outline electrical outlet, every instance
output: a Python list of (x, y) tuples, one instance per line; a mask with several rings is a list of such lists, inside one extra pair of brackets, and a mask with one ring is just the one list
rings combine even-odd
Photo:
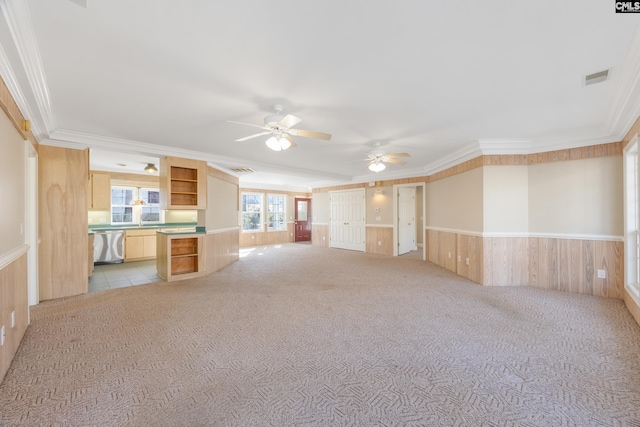
[(380, 241), (378, 241), (378, 246), (381, 246), (382, 242)]
[(461, 262), (461, 257), (459, 254), (457, 257), (457, 261), (460, 262)]
[(468, 258), (466, 258), (466, 265), (469, 265), (470, 263), (470, 259)]
[(0, 330), (0, 346), (3, 346), (5, 341), (5, 327), (4, 324)]
[(450, 259), (452, 256), (451, 252), (448, 252), (448, 258)]
[(254, 239), (255, 239), (255, 236), (252, 235), (251, 238)]
[(325, 240), (325, 236), (323, 236), (322, 238), (323, 242)]
[(11, 328), (14, 328), (15, 326), (15, 311), (12, 311), (11, 313), (10, 320), (11, 324)]
[(606, 270), (599, 269), (598, 271), (597, 269), (597, 277), (600, 279), (605, 279), (606, 277)]

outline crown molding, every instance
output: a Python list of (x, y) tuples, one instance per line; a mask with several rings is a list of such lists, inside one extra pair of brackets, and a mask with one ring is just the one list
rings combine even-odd
[(4, 47), (0, 44), (0, 74), (12, 97), (25, 118), (28, 118), (31, 122), (31, 131), (36, 138), (41, 137), (42, 124), (38, 118), (39, 116), (34, 114), (25, 98), (9, 60)]
[(0, 8), (6, 21), (26, 75), (38, 109), (43, 122), (44, 129), (40, 129), (46, 134), (56, 128), (48, 86), (39, 50), (27, 5), (25, 0), (7, 0), (0, 2)]
[(612, 136), (617, 140), (622, 140), (628, 131), (640, 115), (640, 25), (636, 30), (632, 40), (629, 51), (620, 72), (620, 75), (614, 98), (605, 122), (607, 128)]
[(271, 164), (256, 162), (230, 157), (215, 155), (208, 153), (140, 142), (73, 131), (69, 130), (59, 129), (50, 134), (49, 138), (42, 140), (40, 144), (58, 146), (68, 148), (79, 149), (92, 148), (105, 150), (126, 152), (154, 156), (171, 156), (202, 160), (210, 163), (215, 167), (234, 176), (240, 177), (236, 173), (221, 165), (231, 165), (249, 167), (257, 171), (286, 174), (293, 174), (335, 181), (351, 180), (350, 176), (343, 175), (298, 168), (275, 166)]
[(478, 142), (475, 142), (464, 147), (425, 166), (423, 174), (431, 175), (477, 157), (483, 154)]

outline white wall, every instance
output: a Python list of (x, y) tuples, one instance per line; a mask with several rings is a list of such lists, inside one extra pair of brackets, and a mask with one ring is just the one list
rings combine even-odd
[(616, 236), (623, 236), (623, 189), (622, 156), (611, 156), (589, 159), (547, 163), (529, 166), (529, 233), (537, 233)]
[(426, 194), (427, 192), (425, 219), (425, 226), (473, 232), (483, 232), (483, 168), (477, 168), (472, 170), (449, 177), (427, 184)]
[(313, 223), (328, 224), (330, 215), (330, 207), (329, 192), (323, 192), (319, 193), (312, 193), (312, 213)]
[(524, 233), (528, 232), (529, 223), (528, 166), (510, 165), (503, 166), (483, 166), (483, 173), (484, 186), (483, 191), (483, 233)]
[[(239, 204), (238, 185), (212, 176), (208, 175), (207, 188), (207, 198), (208, 204), (206, 212), (206, 229), (208, 230), (224, 229), (238, 226), (239, 218), (238, 214)], [(205, 225), (200, 223), (199, 221), (199, 225)]]

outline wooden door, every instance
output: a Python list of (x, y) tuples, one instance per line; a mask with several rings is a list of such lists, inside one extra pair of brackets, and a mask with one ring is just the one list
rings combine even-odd
[(311, 241), (311, 198), (295, 198), (295, 242)]
[(331, 192), (330, 201), (331, 216), (330, 217), (330, 247), (360, 251), (365, 251), (365, 194), (364, 189), (360, 190), (352, 190)]
[(398, 216), (398, 256), (417, 249), (416, 240), (416, 227), (415, 218), (416, 206), (415, 199), (416, 191), (415, 187), (400, 187), (398, 190), (397, 208)]

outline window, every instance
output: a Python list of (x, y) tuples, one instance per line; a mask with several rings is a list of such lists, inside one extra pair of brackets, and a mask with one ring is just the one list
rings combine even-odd
[(242, 231), (261, 231), (262, 215), (262, 194), (250, 193), (242, 193)]
[(161, 221), (161, 215), (159, 203), (159, 190), (152, 188), (138, 188), (132, 187), (112, 186), (112, 211), (111, 220), (112, 224), (131, 224), (156, 223)]
[(624, 150), (624, 189), (625, 219), (625, 247), (630, 249), (625, 250), (625, 288), (638, 304), (640, 304), (640, 180), (638, 146), (638, 137), (636, 136)]
[(120, 187), (113, 186), (111, 191), (112, 195), (112, 223), (133, 223), (133, 209), (132, 202), (134, 199), (133, 193), (136, 188)]
[(286, 230), (286, 225), (285, 196), (283, 195), (270, 194), (267, 196), (268, 202), (268, 230)]

